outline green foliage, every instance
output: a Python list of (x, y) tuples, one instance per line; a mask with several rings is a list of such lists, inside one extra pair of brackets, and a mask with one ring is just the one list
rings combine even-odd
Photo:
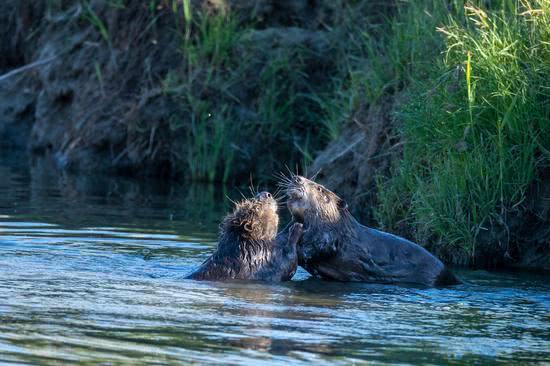
[(221, 180), (225, 182), (228, 178), (231, 171), (231, 167), (234, 153), (229, 144), (233, 136), (228, 121), (228, 116), (225, 110), (223, 109), (213, 116), (211, 112), (213, 109), (207, 102), (201, 101), (190, 101), (190, 104), (194, 109), (191, 114), (191, 124), (187, 131), (187, 139), (190, 143), (186, 150), (187, 154), (187, 162), (189, 170), (191, 176), (200, 179), (211, 181), (216, 180), (218, 171), (221, 171)]
[[(174, 131), (183, 131), (182, 154), (190, 179), (213, 181), (233, 179), (240, 174), (244, 176), (268, 177), (273, 174), (274, 167), (299, 164), (305, 166), (312, 161), (312, 149), (318, 149), (327, 137), (320, 116), (320, 109), (314, 100), (321, 84), (315, 84), (310, 81), (308, 67), (317, 56), (314, 52), (302, 48), (298, 45), (280, 45), (274, 50), (266, 49), (266, 45), (255, 38), (265, 36), (254, 32), (253, 27), (240, 23), (229, 11), (195, 11), (191, 17), (186, 16), (186, 21), (191, 27), (179, 27), (183, 65), (177, 72), (171, 72), (164, 81), (164, 91), (180, 105), (183, 112), (172, 118), (171, 125)], [(268, 43), (272, 34), (267, 34)], [(176, 6), (175, 12), (182, 11)]]
[(234, 65), (232, 51), (241, 34), (234, 19), (222, 14), (209, 15), (199, 14), (193, 22), (188, 5), (184, 4), (185, 21), (194, 27), (182, 35), (181, 52), (185, 60), (184, 73), (177, 76), (169, 74), (164, 84), (165, 92), (177, 99), (185, 116), (185, 121), (171, 122), (174, 130), (181, 129), (185, 131), (185, 141), (183, 145), (184, 163), (187, 167), (188, 175), (195, 180), (213, 181), (217, 180), (226, 181), (230, 176), (234, 154), (232, 142), (235, 137), (236, 124), (231, 123), (231, 114), (227, 105), (222, 104), (226, 97), (226, 89), (231, 80), (227, 76)]
[(104, 40), (111, 46), (111, 40), (109, 32), (105, 24), (97, 14), (92, 8), (88, 2), (84, 2), (84, 7), (83, 18), (85, 19), (93, 25)]
[[(199, 67), (207, 69), (212, 72), (219, 72), (220, 67), (229, 66), (231, 60), (233, 47), (241, 34), (236, 21), (232, 17), (221, 14), (207, 15), (201, 13), (194, 24), (195, 28), (193, 34), (188, 38), (183, 38), (182, 51), (187, 63), (191, 69)], [(187, 22), (191, 22), (191, 18), (187, 14), (185, 17)]]
[[(549, 164), (550, 128), (549, 122), (550, 56), (548, 40), (550, 28), (550, 3), (543, 0), (532, 0), (519, 3), (506, 1), (492, 9), (470, 6), (454, 10), (450, 16), (439, 16), (425, 22), (426, 16), (417, 19), (419, 32), (418, 44), (422, 43), (422, 35), (434, 30), (434, 21), (438, 23), (439, 33), (443, 36), (441, 45), (423, 55), (422, 59), (432, 65), (422, 65), (414, 46), (404, 53), (397, 52), (391, 63), (396, 65), (395, 79), (410, 79), (406, 102), (400, 107), (397, 116), (405, 146), (402, 161), (397, 164), (389, 180), (379, 179), (379, 206), (376, 213), (380, 222), (390, 230), (404, 220), (416, 229), (417, 240), (432, 240), (441, 254), (458, 263), (470, 263), (475, 255), (478, 234), (495, 223), (506, 225), (507, 213), (522, 204), (527, 189), (536, 179), (537, 169)], [(424, 7), (420, 1), (412, 1), (408, 8), (419, 15)], [(404, 34), (398, 23), (394, 33), (398, 39)], [(432, 29), (421, 30), (422, 25)]]
[(422, 77), (432, 68), (433, 56), (441, 46), (441, 38), (434, 30), (449, 13), (447, 6), (443, 1), (414, 2), (402, 4), (396, 8), (397, 13), (390, 18), (382, 15), (383, 20), (368, 18), (373, 9), (368, 7), (363, 10), (360, 5), (344, 7), (340, 26), (332, 31), (338, 69), (333, 78), (333, 85), (329, 93), (318, 95), (316, 100), (323, 112), (322, 124), (326, 127), (330, 141), (337, 138), (343, 125), (363, 109), (380, 102), (381, 97), (395, 94), (408, 84)]

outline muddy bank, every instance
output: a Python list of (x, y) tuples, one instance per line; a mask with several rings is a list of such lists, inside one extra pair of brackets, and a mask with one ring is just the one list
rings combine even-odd
[[(178, 180), (223, 181), (233, 183), (247, 181), (251, 175), (266, 182), (287, 166), (305, 169), (348, 201), (354, 214), (367, 224), (379, 227), (384, 224), (376, 215), (380, 177), (388, 176), (403, 153), (403, 140), (396, 126), (396, 115), (407, 86), (402, 82), (381, 83), (379, 90), (373, 89), (368, 68), (377, 66), (364, 60), (372, 56), (362, 36), (381, 37), (387, 29), (384, 25), (394, 14), (394, 2), (344, 1), (278, 1), (272, 0), (192, 1), (192, 12), (187, 14), (181, 2), (159, 1), (122, 2), (84, 1), (33, 2), (9, 0), (0, 4), (0, 127), (0, 147), (22, 149), (50, 160), (57, 169), (68, 171), (167, 177)], [(479, 245), (468, 264), (486, 268), (526, 268), (550, 271), (549, 173), (541, 170), (521, 205), (508, 212), (505, 221), (495, 220), (484, 227), (477, 239)], [(456, 262), (454, 252), (435, 238), (418, 236), (414, 220), (402, 220), (384, 229), (421, 242), (446, 262)], [(390, 62), (381, 55), (378, 64)]]
[[(378, 202), (376, 177), (389, 174), (392, 163), (400, 157), (400, 144), (390, 132), (386, 117), (378, 116), (368, 129), (361, 125), (353, 124), (344, 129), (343, 135), (320, 153), (312, 165), (311, 172), (318, 172), (317, 180), (343, 197), (350, 203), (350, 209), (362, 222), (375, 227), (381, 227), (386, 230), (422, 244), (446, 263), (457, 265), (455, 249), (440, 245), (441, 241), (431, 240), (419, 241), (415, 226), (403, 220), (391, 229), (386, 228), (377, 220), (375, 212)], [(526, 195), (526, 199), (521, 205), (507, 212), (505, 222), (496, 220), (488, 222), (477, 238), (476, 251), (468, 266), (494, 270), (513, 270), (550, 273), (550, 170), (540, 171), (540, 180), (532, 185)]]
[[(302, 151), (313, 151), (324, 146), (323, 132), (305, 120), (318, 113), (319, 107), (305, 95), (313, 90), (321, 91), (329, 87), (328, 79), (335, 60), (330, 57), (331, 41), (326, 35), (327, 26), (335, 21), (334, 4), (322, 1), (294, 1), (282, 2), (260, 0), (220, 3), (197, 1), (192, 3), (193, 19), (188, 21), (181, 3), (167, 1), (130, 3), (93, 1), (34, 2), (8, 1), (1, 4), (2, 24), (0, 44), (3, 56), (0, 73), (18, 73), (0, 80), (0, 144), (28, 149), (33, 153), (50, 155), (60, 169), (80, 171), (103, 171), (141, 175), (158, 175), (197, 180), (225, 180), (248, 176), (250, 172), (268, 177), (284, 161), (290, 166), (301, 162)], [(17, 72), (35, 62), (40, 65)]]

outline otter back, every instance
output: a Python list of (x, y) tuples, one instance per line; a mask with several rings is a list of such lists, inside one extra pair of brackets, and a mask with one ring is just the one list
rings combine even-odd
[(215, 252), (194, 272), (188, 278), (199, 280), (229, 280), (233, 279), (248, 280), (283, 281), (292, 279), (297, 267), (296, 244), (302, 233), (302, 224), (293, 225), (288, 231), (277, 234), (278, 224), (277, 203), (268, 192), (261, 192), (254, 198), (245, 200), (236, 204), (234, 211), (224, 218), (221, 225), (218, 246)]
[(295, 222), (304, 223), (304, 235), (298, 246), (298, 263), (313, 276), (331, 280), (403, 284), (413, 284), (425, 286), (438, 286), (460, 283), (440, 260), (419, 245), (400, 237), (363, 226), (349, 212), (345, 201), (321, 185), (300, 176), (293, 175), (282, 182), (288, 197), (287, 204)]
[(187, 277), (188, 279), (213, 281), (234, 280), (286, 281), (290, 280), (297, 270), (297, 259), (296, 244), (301, 235), (301, 224), (296, 224), (291, 229), (281, 232), (272, 242), (255, 243), (253, 250), (242, 249), (248, 244), (238, 246), (233, 243), (220, 243), (215, 253), (210, 256), (197, 270)]

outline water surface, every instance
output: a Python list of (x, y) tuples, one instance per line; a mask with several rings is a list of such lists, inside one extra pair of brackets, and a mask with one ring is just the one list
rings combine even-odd
[(235, 282), (215, 283), (190, 281), (182, 278), (201, 263), (215, 247), (218, 221), (229, 208), (225, 194), (236, 198), (238, 193), (220, 187), (174, 184), (159, 181), (135, 182), (130, 179), (66, 175), (58, 173), (42, 160), (26, 164), (23, 156), (3, 153), (0, 157), (0, 364), (170, 364), (193, 363), (256, 365), (320, 364), (550, 364), (550, 280), (546, 277), (476, 271), (458, 271), (466, 283), (450, 289), (426, 289), (366, 284), (328, 283), (310, 279), (304, 271), (299, 271), (292, 282), (277, 284)]

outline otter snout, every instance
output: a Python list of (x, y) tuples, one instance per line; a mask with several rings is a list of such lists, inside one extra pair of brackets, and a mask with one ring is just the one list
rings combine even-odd
[(256, 195), (255, 199), (261, 203), (263, 205), (267, 205), (267, 207), (270, 207), (272, 211), (277, 212), (278, 208), (278, 206), (277, 202), (272, 195), (272, 194), (266, 191), (262, 191)]
[(256, 197), (259, 200), (266, 200), (272, 198), (272, 196), (269, 192), (265, 191), (264, 191), (257, 194)]
[(299, 200), (303, 198), (304, 196), (304, 192), (300, 190), (292, 190), (288, 192), (288, 197), (293, 200)]
[(291, 177), (291, 182), (288, 184), (286, 192), (287, 198), (287, 206), (293, 217), (294, 221), (302, 223), (304, 222), (304, 217), (307, 204), (305, 188), (305, 180), (302, 176), (295, 175)]
[(301, 190), (290, 190), (287, 194), (288, 198), (287, 202), (287, 206), (293, 217), (295, 221), (302, 223), (304, 222), (304, 218), (306, 206), (305, 193)]

